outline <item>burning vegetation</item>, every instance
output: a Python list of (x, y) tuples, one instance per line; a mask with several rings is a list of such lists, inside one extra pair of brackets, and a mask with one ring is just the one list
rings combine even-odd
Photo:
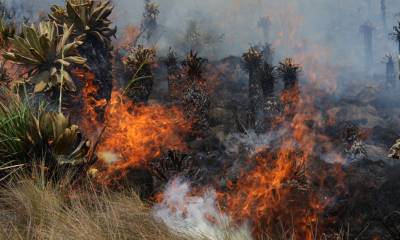
[[(400, 155), (399, 109), (396, 103), (398, 89), (397, 58), (384, 52), (384, 74), (374, 73), (374, 34), (381, 31), (400, 45), (400, 22), (388, 33), (387, 2), (381, 0), (379, 8), (383, 29), (368, 20), (362, 24), (364, 67), (362, 71), (330, 63), (332, 53), (329, 48), (299, 37), (298, 27), (303, 23), (303, 17), (296, 15), (296, 8), (289, 3), (288, 11), (294, 16), (282, 18), (281, 12), (273, 12), (253, 23), (260, 32), (264, 43), (251, 45), (242, 55), (216, 59), (216, 46), (227, 41), (224, 35), (193, 20), (188, 22), (185, 33), (170, 31), (161, 21), (163, 5), (150, 0), (145, 0), (141, 23), (126, 26), (123, 33), (117, 35), (113, 2), (104, 0), (65, 0), (65, 5), (53, 5), (38, 18), (18, 16), (16, 6), (0, 2), (0, 45), (1, 49), (0, 84), (0, 213), (4, 218), (0, 222), (0, 238), (41, 239), (208, 239), (212, 240), (267, 239), (335, 240), (344, 239), (400, 239), (399, 197)], [(354, 84), (352, 78), (365, 78), (368, 84)], [(238, 0), (235, 9), (241, 6)]]

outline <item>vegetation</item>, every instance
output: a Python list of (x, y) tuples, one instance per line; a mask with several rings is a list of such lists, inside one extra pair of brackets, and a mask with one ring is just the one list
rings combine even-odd
[[(398, 25), (393, 27), (393, 31), (390, 35), (394, 41), (395, 40), (397, 42), (398, 46), (399, 56), (400, 54), (400, 22), (399, 20)], [(399, 60), (399, 67), (400, 65), (400, 58)], [(400, 78), (400, 73), (399, 75), (399, 80)]]
[(399, 52), (400, 55), (400, 21), (399, 21), (397, 26), (395, 26), (393, 27), (393, 31), (390, 35), (394, 41), (395, 40), (398, 44), (398, 48)]
[(25, 163), (29, 162), (29, 158), (27, 156), (27, 152), (29, 143), (27, 134), (31, 128), (33, 123), (32, 120), (33, 120), (31, 110), (28, 104), (24, 102), (17, 96), (7, 91), (3, 88), (0, 95), (1, 98), (0, 103), (0, 165), (7, 165)]
[(19, 177), (13, 182), (1, 189), (0, 212), (3, 216), (0, 222), (0, 239), (67, 239), (90, 240), (114, 240), (127, 239), (150, 240), (166, 239), (171, 240), (181, 240), (188, 239), (171, 232), (161, 223), (155, 220), (148, 205), (141, 201), (137, 195), (131, 192), (117, 193), (111, 193), (107, 191), (97, 191), (90, 182), (86, 182), (82, 187), (73, 189), (67, 173), (64, 178), (57, 182), (43, 182), (37, 174), (34, 178), (23, 176)]
[(157, 184), (160, 189), (164, 188), (167, 183), (177, 177), (184, 177), (188, 179), (195, 180), (198, 175), (199, 169), (194, 162), (192, 157), (188, 154), (178, 152), (174, 151), (169, 151), (160, 157), (150, 162), (149, 168), (153, 176), (162, 184)]
[(145, 0), (145, 9), (143, 14), (143, 18), (141, 26), (141, 35), (146, 32), (146, 34), (145, 38), (147, 42), (151, 43), (157, 30), (158, 24), (157, 20), (160, 13), (158, 4), (149, 0)]
[(4, 62), (0, 62), (0, 87), (4, 87), (5, 86), (11, 82), (11, 78), (8, 73), (6, 67), (6, 61), (2, 61)]
[(277, 69), (273, 66), (266, 62), (264, 62), (260, 67), (260, 75), (261, 87), (263, 91), (264, 96), (266, 97), (270, 97), (273, 95), (275, 82), (276, 80), (276, 75), (275, 70)]
[(110, 99), (112, 88), (112, 37), (115, 37), (117, 28), (112, 26), (112, 22), (110, 18), (113, 8), (112, 4), (106, 0), (97, 1), (89, 0), (67, 0), (65, 7), (55, 5), (51, 7), (50, 19), (56, 22), (59, 28), (64, 25), (72, 27), (72, 36), (83, 43), (79, 49), (80, 54), (87, 59), (87, 64), (90, 71), (94, 73), (95, 77), (93, 81), (96, 88), (95, 99)]
[[(241, 57), (231, 56), (222, 60), (208, 62), (202, 50), (220, 41), (224, 35), (202, 29), (196, 21), (189, 22), (182, 45), (186, 55), (182, 60), (172, 49), (163, 61), (167, 69), (159, 68), (155, 43), (159, 27), (159, 6), (151, 0), (145, 0), (145, 8), (138, 38), (145, 33), (146, 45), (137, 45), (135, 39), (129, 49), (119, 49), (117, 56), (113, 55), (113, 39), (117, 31), (111, 20), (113, 9), (111, 0), (66, 0), (65, 6), (53, 5), (47, 17), (31, 24), (15, 24), (7, 19), (7, 13), (0, 0), (0, 14), (5, 17), (0, 22), (0, 46), (4, 59), (0, 59), (0, 188), (0, 239), (157, 239), (178, 240), (182, 239), (215, 240), (216, 235), (198, 232), (190, 237), (190, 226), (178, 233), (172, 231), (151, 211), (151, 205), (160, 200), (165, 186), (178, 176), (193, 182), (197, 188), (188, 193), (196, 195), (195, 204), (221, 204), (221, 212), (230, 213), (226, 224), (217, 230), (222, 232), (218, 240), (242, 239), (230, 236), (240, 228), (231, 224), (249, 223), (242, 230), (258, 239), (295, 239), (307, 232), (309, 239), (343, 239), (344, 233), (325, 236), (316, 225), (326, 208), (337, 207), (334, 203), (325, 206), (323, 199), (341, 199), (345, 183), (337, 181), (335, 173), (342, 178), (341, 165), (323, 161), (315, 153), (333, 151), (342, 146), (318, 145), (318, 141), (329, 142), (331, 138), (322, 131), (335, 131), (334, 126), (321, 126), (331, 112), (316, 112), (313, 103), (305, 101), (305, 109), (296, 109), (294, 104), (300, 97), (299, 75), (303, 68), (288, 57), (274, 67), (272, 44), (252, 46)], [(163, 102), (153, 90), (156, 80), (165, 81), (165, 69), (168, 74), (168, 90), (171, 101)], [(241, 215), (232, 214), (229, 203), (220, 200), (221, 195), (232, 197), (233, 191), (238, 192), (238, 205), (250, 211)], [(394, 60), (390, 56), (387, 63), (387, 82), (394, 86)], [(269, 17), (260, 19), (259, 25), (268, 39), (272, 22)], [(55, 112), (47, 99), (36, 99), (59, 93), (59, 109)], [(324, 179), (312, 176), (314, 169), (328, 168), (339, 172), (325, 174)], [(74, 106), (62, 103), (64, 89), (80, 104)], [(204, 192), (206, 184), (215, 184), (216, 192), (206, 191), (208, 199), (201, 199), (197, 193)], [(252, 204), (270, 205), (273, 224), (265, 214), (270, 210), (253, 208)], [(206, 224), (219, 225), (219, 219), (206, 215)], [(305, 209), (291, 195), (292, 188), (299, 193)], [(279, 97), (276, 87), (278, 78), (283, 81), (284, 89)], [(122, 89), (113, 88), (113, 75), (122, 82)], [(251, 199), (246, 196), (257, 184), (263, 183)], [(392, 35), (400, 44), (400, 22)], [(243, 68), (248, 74), (248, 89), (243, 83)], [(122, 146), (121, 150), (116, 148), (124, 139), (135, 140)], [(84, 131), (95, 133), (89, 142), (84, 135)], [(334, 232), (342, 222), (337, 222), (328, 232)], [(323, 104), (330, 108), (335, 104), (326, 104), (330, 97), (324, 98)], [(114, 59), (121, 71), (113, 72)], [(241, 123), (241, 118), (247, 118), (247, 130)], [(133, 145), (138, 145), (142, 151), (131, 151)], [(185, 218), (191, 214), (189, 207), (184, 212)], [(243, 184), (247, 192), (236, 191)], [(273, 219), (273, 215), (279, 216), (284, 207), (282, 218)], [(111, 129), (115, 121), (121, 129)], [(314, 187), (325, 195), (311, 192)], [(297, 211), (291, 212), (290, 205), (295, 205)], [(270, 236), (262, 235), (276, 231), (276, 235)], [(233, 144), (226, 141), (232, 134)], [(16, 73), (8, 71), (8, 63)], [(147, 128), (152, 121), (156, 128)], [(251, 175), (251, 170), (258, 170), (256, 175)], [(296, 47), (296, 51), (302, 52), (302, 47)], [(326, 219), (332, 220), (329, 211)], [(110, 147), (102, 149), (102, 143)]]
[(168, 76), (168, 91), (170, 99), (174, 99), (178, 98), (179, 94), (180, 84), (181, 86), (180, 80), (181, 82), (180, 70), (180, 66), (179, 66), (177, 54), (171, 49), (169, 49), (169, 52), (167, 56), (163, 61), (166, 66), (167, 66)]
[(110, 28), (111, 21), (108, 19), (112, 12), (113, 8), (109, 1), (96, 2), (92, 0), (67, 0), (65, 8), (55, 5), (51, 7), (51, 13), (49, 14), (49, 18), (57, 23), (61, 27), (66, 24), (70, 29), (73, 25), (73, 36), (79, 41), (91, 42), (95, 46), (102, 46), (108, 49), (112, 49), (111, 42), (111, 37), (116, 35), (116, 28)]
[(86, 157), (90, 147), (90, 142), (85, 140), (82, 136), (78, 126), (71, 124), (69, 120), (61, 113), (48, 112), (41, 110), (36, 114), (26, 102), (26, 101), (3, 89), (5, 98), (0, 100), (0, 161), (2, 165), (23, 164), (28, 166), (37, 164), (45, 166), (49, 169), (48, 174), (53, 175), (53, 170), (67, 164), (71, 165), (82, 164), (86, 163)]
[(245, 69), (252, 75), (257, 68), (258, 68), (262, 61), (263, 57), (262, 53), (261, 53), (257, 47), (253, 46), (249, 48), (249, 50), (245, 53), (244, 53), (242, 57), (243, 59)]
[(16, 33), (16, 26), (12, 23), (7, 23), (4, 19), (0, 19), (0, 47), (5, 48), (7, 48), (8, 47), (9, 39), (14, 37), (14, 36)]
[(61, 113), (47, 112), (41, 112), (37, 118), (34, 118), (35, 128), (31, 130), (30, 136), (30, 140), (35, 150), (35, 158), (45, 155), (46, 165), (56, 167), (58, 167), (64, 164), (70, 164), (72, 165), (81, 164), (86, 162), (86, 157), (90, 147), (90, 142), (84, 139), (82, 136), (78, 126), (71, 123), (68, 118)]
[(385, 61), (386, 69), (386, 83), (388, 87), (395, 87), (396, 85), (396, 79), (395, 68), (395, 64), (392, 56), (391, 55), (387, 55), (386, 58), (386, 63)]
[(14, 47), (9, 51), (3, 54), (5, 59), (24, 65), (28, 68), (28, 76), (30, 81), (34, 83), (34, 92), (41, 92), (49, 90), (59, 85), (70, 91), (75, 91), (76, 87), (68, 70), (73, 64), (78, 65), (82, 65), (87, 61), (78, 55), (77, 49), (83, 42), (75, 40), (69, 43), (69, 41), (74, 26), (68, 27), (64, 25), (63, 30), (63, 34), (59, 34), (58, 28), (54, 22), (48, 21), (42, 22), (37, 26), (24, 26), (22, 30), (23, 37), (16, 35), (9, 40)]
[(141, 45), (130, 48), (128, 54), (123, 62), (125, 66), (127, 79), (129, 79), (124, 91), (127, 96), (135, 102), (147, 102), (152, 91), (153, 85), (153, 81), (152, 66), (155, 61), (155, 53), (154, 49), (146, 48)]
[(202, 26), (195, 20), (190, 20), (187, 25), (187, 27), (181, 43), (184, 47), (184, 51), (187, 52), (192, 50), (193, 51), (204, 54), (204, 50), (215, 50), (214, 47), (224, 39), (224, 35), (209, 29), (204, 29), (206, 28)]
[(169, 52), (164, 62), (168, 69), (175, 70), (178, 68), (178, 58), (176, 53), (175, 53), (170, 47)]
[(263, 55), (259, 48), (253, 46), (245, 53), (242, 55), (244, 67), (249, 73), (248, 88), (248, 93), (249, 103), (248, 110), (247, 127), (250, 129), (254, 129), (256, 126), (256, 117), (261, 101), (260, 99), (261, 95), (260, 91), (261, 89), (260, 82), (257, 76), (259, 72), (261, 64), (263, 61)]
[(287, 90), (291, 89), (297, 85), (298, 83), (298, 76), (301, 71), (301, 66), (293, 62), (292, 58), (287, 58), (280, 62), (278, 67), (277, 68), (277, 73), (279, 77), (283, 80), (284, 84), (284, 88)]
[(5, 19), (11, 19), (13, 18), (15, 14), (15, 10), (13, 11), (7, 7), (6, 3), (2, 0), (1, 2), (0, 0), (0, 18)]
[(189, 43), (188, 44), (188, 47), (197, 51), (200, 49), (201, 45), (201, 34), (198, 25), (196, 21), (193, 20), (188, 23), (187, 31), (186, 29), (185, 42)]
[(191, 50), (186, 56), (186, 57), (181, 64), (183, 72), (183, 76), (184, 80), (183, 87), (182, 101), (187, 118), (193, 123), (193, 132), (196, 132), (196, 134), (209, 128), (208, 115), (210, 104), (210, 97), (207, 91), (206, 80), (202, 77), (205, 69), (205, 64), (207, 63), (207, 59), (199, 57), (197, 53)]
[(201, 78), (204, 71), (205, 64), (207, 63), (207, 60), (198, 56), (198, 53), (191, 50), (187, 55), (185, 59), (183, 60), (182, 65), (186, 74), (188, 82), (195, 82), (205, 80)]

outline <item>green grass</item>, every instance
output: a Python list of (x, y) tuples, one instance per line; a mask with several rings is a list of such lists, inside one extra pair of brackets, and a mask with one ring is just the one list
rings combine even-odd
[(0, 98), (0, 166), (6, 166), (16, 164), (26, 163), (28, 161), (27, 154), (27, 134), (33, 123), (32, 114), (29, 106), (17, 96), (2, 88), (0, 91), (2, 98)]

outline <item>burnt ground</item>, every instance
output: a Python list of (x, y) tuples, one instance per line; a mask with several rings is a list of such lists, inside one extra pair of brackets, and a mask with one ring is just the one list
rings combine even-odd
[[(329, 172), (322, 184), (311, 185), (316, 192), (320, 191), (322, 196), (328, 196), (332, 199), (321, 214), (322, 222), (327, 223), (326, 232), (346, 231), (351, 239), (371, 239), (378, 236), (382, 239), (400, 239), (400, 160), (388, 158), (389, 149), (400, 137), (400, 109), (397, 105), (396, 93), (398, 88), (385, 87), (384, 76), (375, 76), (370, 85), (356, 86), (347, 85), (339, 93), (325, 93), (315, 98), (315, 106), (322, 114), (327, 122), (334, 116), (334, 122), (327, 124), (323, 131), (331, 140), (336, 152), (340, 153), (345, 160), (339, 167), (344, 177), (339, 180), (332, 169), (337, 168), (338, 164), (322, 160), (316, 155), (314, 172), (324, 171)], [(135, 176), (129, 180), (139, 184), (144, 197), (161, 191), (169, 180), (178, 175), (183, 176), (200, 186), (212, 183), (223, 190), (228, 181), (236, 181), (242, 169), (251, 169), (252, 165), (245, 164), (249, 154), (255, 147), (263, 145), (263, 135), (269, 131), (267, 127), (256, 133), (247, 128), (246, 122), (248, 103), (247, 74), (241, 69), (241, 58), (232, 56), (208, 65), (208, 71), (216, 75), (209, 77), (211, 104), (209, 112), (209, 128), (201, 138), (187, 139), (189, 151), (185, 153), (167, 152), (161, 157), (152, 161), (150, 165), (151, 171), (133, 170)], [(150, 101), (161, 102), (169, 104), (166, 79), (166, 70), (160, 66), (155, 72), (155, 82)], [(277, 82), (274, 97), (266, 100), (267, 113), (270, 106), (276, 104), (279, 112), (279, 100), (282, 84)], [(280, 113), (274, 112), (265, 115), (265, 125), (270, 124), (271, 119)], [(307, 83), (301, 83), (303, 87)]]

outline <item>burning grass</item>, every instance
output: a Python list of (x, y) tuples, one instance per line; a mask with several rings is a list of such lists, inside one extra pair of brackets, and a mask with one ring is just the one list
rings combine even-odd
[[(262, 22), (268, 35), (268, 25), (281, 23), (281, 30), (272, 44), (251, 47), (241, 58), (233, 56), (220, 60), (208, 61), (200, 50), (215, 40), (197, 28), (195, 22), (189, 25), (187, 34), (192, 49), (185, 49), (186, 58), (180, 59), (172, 49), (162, 65), (157, 42), (167, 29), (158, 23), (159, 9), (157, 3), (145, 0), (145, 11), (141, 27), (129, 26), (121, 39), (116, 41), (114, 58), (112, 43), (116, 31), (110, 18), (113, 8), (110, 1), (80, 0), (67, 0), (66, 8), (53, 6), (48, 19), (28, 27), (7, 46), (8, 59), (23, 69), (36, 69), (26, 74), (10, 76), (11, 87), (22, 83), (27, 103), (20, 101), (17, 94), (0, 94), (0, 158), (2, 166), (21, 161), (26, 168), (24, 176), (5, 175), (8, 182), (0, 182), (0, 237), (18, 239), (196, 239), (203, 240), (281, 239), (330, 240), (362, 236), (365, 229), (344, 234), (342, 227), (346, 225), (363, 225), (371, 214), (349, 216), (347, 212), (358, 199), (351, 198), (352, 177), (345, 174), (364, 170), (367, 157), (359, 131), (350, 131), (341, 139), (336, 121), (343, 110), (335, 93), (337, 89), (338, 67), (330, 65), (331, 51), (320, 45), (298, 38), (304, 17), (298, 16), (295, 4), (288, 6), (291, 17), (278, 11)], [(49, 54), (39, 37), (57, 43), (57, 59), (49, 65), (38, 53)], [(380, 171), (371, 177), (371, 196), (387, 183), (388, 177)], [(396, 223), (388, 224), (386, 216), (378, 234), (395, 236)], [(380, 151), (379, 162), (373, 167), (382, 171), (388, 162)], [(288, 48), (293, 58), (273, 61), (273, 53), (288, 54)], [(375, 97), (368, 97), (361, 102), (371, 108), (376, 104)], [(42, 101), (58, 107), (58, 111), (38, 107)], [(80, 126), (71, 123), (63, 113), (67, 111)], [(368, 236), (377, 235), (367, 222)], [(363, 163), (349, 170), (353, 160)], [(356, 175), (356, 182), (362, 182), (366, 178)], [(68, 46), (74, 46), (72, 53), (67, 54)], [(49, 80), (45, 78), (48, 74), (58, 76)], [(70, 99), (77, 104), (68, 105)]]
[[(0, 239), (77, 239), (94, 240), (105, 239), (109, 240), (116, 239), (127, 239), (150, 240), (154, 239), (175, 240), (246, 240), (251, 238), (245, 230), (247, 228), (238, 229), (236, 225), (229, 222), (228, 218), (215, 207), (208, 197), (213, 198), (211, 193), (205, 193), (206, 198), (202, 199), (195, 196), (187, 196), (189, 190), (188, 185), (175, 182), (180, 193), (168, 198), (172, 198), (162, 204), (168, 204), (168, 201), (178, 201), (182, 203), (181, 208), (174, 213), (177, 221), (174, 227), (164, 225), (159, 219), (160, 215), (165, 214), (161, 208), (152, 209), (149, 204), (145, 203), (133, 191), (115, 192), (106, 189), (98, 190), (89, 180), (77, 187), (72, 184), (68, 174), (62, 179), (57, 182), (47, 182), (37, 174), (28, 176), (24, 175), (15, 176), (12, 182), (3, 186), (0, 192), (0, 213), (2, 217), (0, 221)], [(199, 229), (196, 222), (197, 216), (191, 216), (195, 222), (180, 222), (180, 216), (186, 215), (186, 208), (196, 208), (199, 214), (207, 208), (213, 209), (212, 215), (206, 215), (210, 225)], [(267, 235), (260, 236), (259, 239), (280, 239), (284, 240), (295, 239), (296, 234), (293, 229), (282, 229), (279, 236), (272, 237)], [(340, 240), (343, 234), (339, 234), (330, 239)], [(166, 191), (167, 195), (174, 192)], [(187, 224), (183, 229), (181, 224)]]

